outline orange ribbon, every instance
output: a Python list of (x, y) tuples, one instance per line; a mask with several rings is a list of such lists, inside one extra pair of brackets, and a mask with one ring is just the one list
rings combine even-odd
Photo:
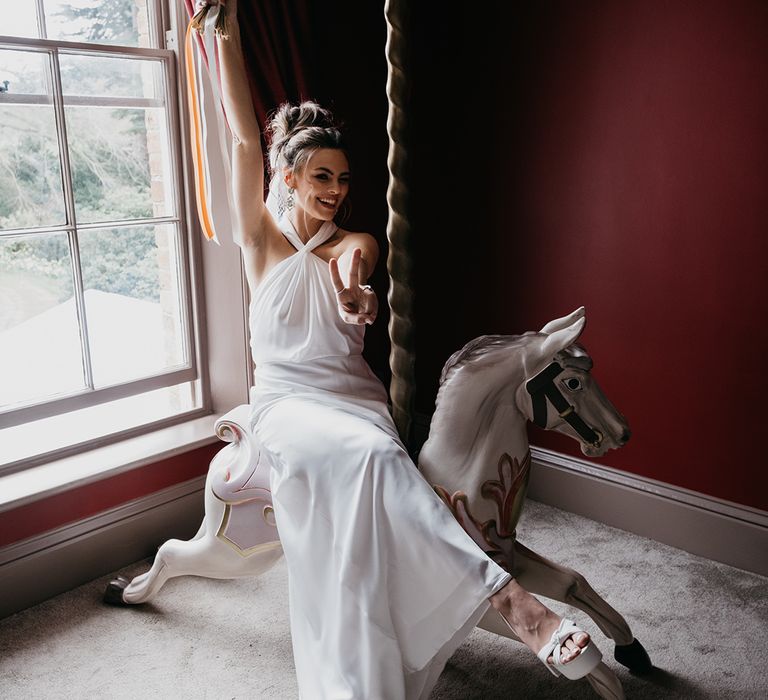
[[(195, 65), (193, 44), (195, 31), (191, 22), (187, 26), (185, 41), (185, 61), (187, 72), (187, 92), (190, 123), (190, 132), (196, 201), (199, 220), (203, 233), (208, 240), (218, 241), (211, 216), (211, 193), (208, 186), (210, 180), (206, 175), (208, 164), (204, 154), (203, 133), (203, 123), (204, 115), (201, 116), (198, 92), (198, 82), (199, 78)], [(214, 75), (210, 79), (217, 79)]]

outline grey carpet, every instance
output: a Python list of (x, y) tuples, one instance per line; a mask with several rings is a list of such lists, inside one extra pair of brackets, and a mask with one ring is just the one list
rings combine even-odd
[[(9, 700), (160, 698), (194, 700), (297, 698), (288, 622), (285, 564), (283, 560), (261, 578), (225, 582), (192, 577), (170, 581), (153, 604), (127, 609), (107, 607), (100, 603), (107, 576), (0, 621), (0, 699)], [(765, 663), (768, 626), (768, 580), (529, 500), (518, 530), (521, 542), (545, 556), (576, 569), (624, 615), (658, 667), (650, 677), (634, 677), (612, 659), (612, 646), (580, 611), (567, 610), (590, 631), (621, 680), (628, 698), (768, 699)], [(495, 700), (503, 698), (596, 698), (586, 681), (571, 682), (552, 677), (523, 645), (476, 628), (451, 658), (432, 696), (433, 700)], [(148, 562), (140, 562), (119, 572), (130, 576), (146, 571)], [(562, 614), (567, 608), (552, 604)]]

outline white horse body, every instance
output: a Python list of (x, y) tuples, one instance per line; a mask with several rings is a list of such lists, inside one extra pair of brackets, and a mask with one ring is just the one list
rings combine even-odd
[[(572, 408), (562, 414), (577, 413), (592, 427), (595, 439), (588, 443), (548, 405), (545, 426), (578, 438), (586, 455), (598, 455), (627, 441), (628, 427), (588, 374), (592, 364), (582, 347), (574, 345), (585, 323), (583, 307), (570, 315), (547, 324), (540, 332), (518, 336), (484, 336), (467, 344), (446, 363), (428, 437), (419, 454), (418, 468), (480, 547), (515, 576), (528, 591), (574, 605), (589, 614), (604, 633), (616, 642), (616, 659), (638, 671), (650, 670), (650, 661), (621, 616), (593, 591), (582, 575), (542, 558), (516, 541), (515, 528), (524, 500), (531, 465), (526, 422), (533, 418), (532, 399), (526, 390), (527, 382), (558, 358), (563, 368), (560, 384), (568, 389)], [(229, 443), (212, 460), (205, 486), (205, 518), (196, 536), (190, 541), (170, 540), (161, 546), (150, 570), (130, 581), (120, 576), (109, 584), (104, 600), (114, 604), (138, 604), (153, 598), (169, 578), (184, 575), (230, 578), (260, 575), (282, 557), (269, 488), (269, 463), (263, 461), (259, 445), (248, 429), (249, 406), (243, 404), (218, 420), (216, 434)], [(623, 698), (621, 686), (615, 675), (602, 662), (587, 678), (600, 696), (606, 698)], [(511, 638), (515, 636), (491, 608), (478, 626)]]
[(263, 459), (258, 443), (248, 429), (249, 405), (240, 405), (216, 421), (216, 435), (230, 443), (219, 451), (211, 462), (205, 484), (205, 517), (195, 537), (188, 541), (170, 539), (160, 547), (150, 570), (129, 582), (125, 579), (116, 579), (107, 590), (108, 602), (143, 603), (154, 597), (169, 578), (186, 575), (194, 575), (226, 579), (256, 576), (265, 572), (277, 562), (283, 554), (276, 527), (269, 488), (269, 464)]
[[(550, 322), (539, 332), (515, 336), (484, 336), (471, 341), (445, 364), (428, 438), (419, 454), (418, 467), (462, 525), (484, 551), (515, 576), (526, 590), (581, 608), (617, 645), (617, 658), (624, 663), (645, 671), (644, 663), (651, 664), (623, 617), (596, 593), (581, 574), (544, 558), (517, 542), (515, 528), (523, 506), (530, 473), (530, 450), (526, 423), (533, 418), (532, 398), (526, 388), (529, 381), (557, 361), (563, 369), (557, 376), (561, 392), (565, 392), (571, 408), (563, 413), (576, 412), (594, 432), (596, 440), (588, 443), (547, 400), (546, 428), (564, 433), (578, 440), (584, 453), (593, 457), (626, 443), (630, 434), (625, 420), (608, 401), (589, 374), (592, 364), (583, 348), (575, 344), (585, 324), (583, 307), (568, 316)], [(603, 662), (587, 678), (600, 696), (607, 698), (623, 697), (620, 682)], [(491, 608), (477, 626), (499, 634), (515, 638)]]
[[(515, 394), (524, 377), (523, 368), (501, 360), (495, 363), (486, 356), (481, 363), (474, 358), (451, 373), (449, 382), (442, 380), (428, 437), (419, 454), (418, 467), (425, 478), (438, 492), (462, 524), (484, 550), (490, 553), (492, 543), (507, 553), (504, 557), (494, 556), (498, 563), (505, 565), (511, 552), (506, 546), (514, 542), (514, 530), (528, 479), (529, 457), (526, 421), (516, 404)], [(502, 505), (514, 487), (522, 496), (505, 519)], [(481, 523), (495, 524), (494, 531), (481, 533)]]

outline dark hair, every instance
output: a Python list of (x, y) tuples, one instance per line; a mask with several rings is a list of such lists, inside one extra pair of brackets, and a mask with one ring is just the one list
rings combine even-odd
[(321, 148), (339, 149), (343, 151), (349, 161), (349, 155), (340, 130), (330, 111), (322, 108), (314, 101), (308, 100), (302, 102), (297, 106), (286, 103), (281, 104), (269, 119), (266, 129), (267, 138), (269, 145), (269, 159), (271, 175), (275, 174), (279, 155), (283, 156), (285, 165), (294, 171), (300, 171), (304, 167), (312, 152)]

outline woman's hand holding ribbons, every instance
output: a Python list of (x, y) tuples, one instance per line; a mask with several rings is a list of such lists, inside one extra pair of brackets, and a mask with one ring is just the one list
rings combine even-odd
[(214, 8), (221, 7), (216, 16), (215, 29), (215, 35), (220, 38), (225, 39), (229, 39), (229, 28), (233, 22), (237, 21), (237, 0), (195, 0), (194, 7), (194, 14), (191, 21), (191, 27), (202, 33), (205, 31), (205, 26), (208, 15)]
[[(200, 10), (207, 6), (215, 6), (220, 5), (224, 6), (228, 5), (227, 0), (195, 0), (194, 6), (195, 12)], [(230, 0), (230, 5), (236, 5), (237, 0)]]
[(221, 6), (226, 14), (227, 14), (231, 17), (235, 17), (237, 13), (237, 0), (195, 0), (194, 5), (194, 13), (196, 14), (206, 7), (210, 7)]
[(329, 269), (331, 278), (336, 294), (339, 315), (346, 323), (360, 325), (364, 323), (371, 325), (374, 321), (378, 310), (378, 301), (375, 293), (370, 286), (360, 283), (360, 264), (362, 252), (360, 248), (354, 248), (352, 255), (349, 272), (349, 285), (345, 286), (340, 274), (337, 259), (332, 257), (329, 261)]

